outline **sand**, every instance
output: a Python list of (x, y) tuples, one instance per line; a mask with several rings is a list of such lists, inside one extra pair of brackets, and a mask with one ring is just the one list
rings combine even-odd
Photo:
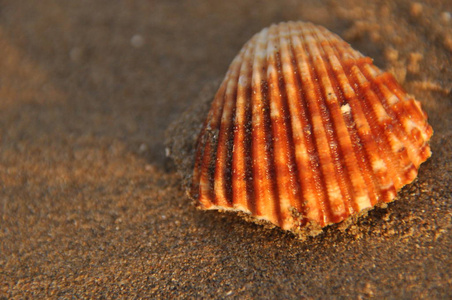
[[(416, 298), (436, 299), (452, 297), (452, 2), (446, 1), (339, 1), (110, 1), (0, 1), (0, 299), (22, 298), (277, 298)], [(322, 235), (302, 241), (287, 233), (247, 222), (233, 214), (198, 211), (185, 195), (175, 163), (165, 158), (164, 133), (170, 124), (223, 77), (230, 62), (246, 40), (266, 25), (285, 20), (306, 20), (322, 25), (341, 36), (356, 49), (373, 58), (376, 65), (395, 74), (405, 88), (421, 102), (435, 131), (431, 144), (434, 156), (421, 166), (417, 181), (402, 190), (397, 201), (384, 208), (375, 209), (344, 232), (335, 226), (328, 227)]]

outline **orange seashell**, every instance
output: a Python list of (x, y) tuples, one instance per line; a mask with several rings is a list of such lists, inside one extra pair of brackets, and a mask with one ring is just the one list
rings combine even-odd
[[(433, 132), (419, 103), (404, 91), (391, 74), (382, 71), (373, 65), (372, 59), (365, 57), (336, 35), (322, 27), (302, 22), (286, 22), (264, 29), (247, 42), (233, 61), (215, 97), (198, 140), (191, 194), (202, 209), (214, 209), (242, 211), (259, 220), (266, 220), (286, 230), (302, 231), (306, 228), (320, 228), (343, 220), (379, 204), (393, 201), (398, 190), (415, 179), (419, 166), (432, 155), (428, 142)], [(320, 231), (313, 230), (312, 235)]]

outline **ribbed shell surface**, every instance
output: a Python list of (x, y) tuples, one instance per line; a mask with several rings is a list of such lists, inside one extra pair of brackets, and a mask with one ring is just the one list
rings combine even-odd
[(220, 209), (241, 211), (289, 230), (299, 229), (309, 223), (317, 224), (321, 227), (338, 222), (376, 204), (392, 201), (400, 188), (414, 180), (419, 167), (431, 154), (428, 142), (433, 133), (420, 104), (405, 92), (391, 74), (382, 71), (374, 66), (371, 59), (354, 50), (336, 35), (322, 27), (302, 22), (288, 22), (265, 28), (246, 43), (232, 63), (215, 97), (198, 139), (191, 195), (203, 209)]

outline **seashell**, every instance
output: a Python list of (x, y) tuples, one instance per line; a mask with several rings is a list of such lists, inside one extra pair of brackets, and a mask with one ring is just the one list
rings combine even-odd
[(362, 213), (377, 205), (393, 201), (398, 190), (415, 179), (419, 166), (432, 155), (428, 142), (433, 132), (419, 103), (404, 91), (392, 75), (377, 68), (369, 57), (365, 57), (336, 35), (322, 27), (303, 22), (287, 22), (265, 28), (247, 42), (233, 61), (215, 97), (198, 139), (192, 185), (190, 195), (202, 209), (230, 210), (243, 212), (257, 220), (266, 220), (284, 229), (314, 235), (319, 233), (323, 227)]

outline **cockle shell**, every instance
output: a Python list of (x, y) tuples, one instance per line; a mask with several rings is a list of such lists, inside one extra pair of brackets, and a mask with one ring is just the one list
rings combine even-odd
[(343, 220), (379, 204), (394, 200), (398, 190), (415, 179), (420, 164), (432, 155), (428, 142), (433, 132), (419, 103), (404, 91), (391, 74), (382, 71), (373, 65), (372, 59), (365, 57), (337, 36), (322, 27), (303, 22), (287, 22), (265, 28), (247, 42), (233, 61), (214, 99), (198, 140), (191, 192), (191, 197), (197, 200), (200, 208), (241, 211), (259, 220), (266, 220), (287, 230), (299, 231), (309, 227), (320, 228)]

